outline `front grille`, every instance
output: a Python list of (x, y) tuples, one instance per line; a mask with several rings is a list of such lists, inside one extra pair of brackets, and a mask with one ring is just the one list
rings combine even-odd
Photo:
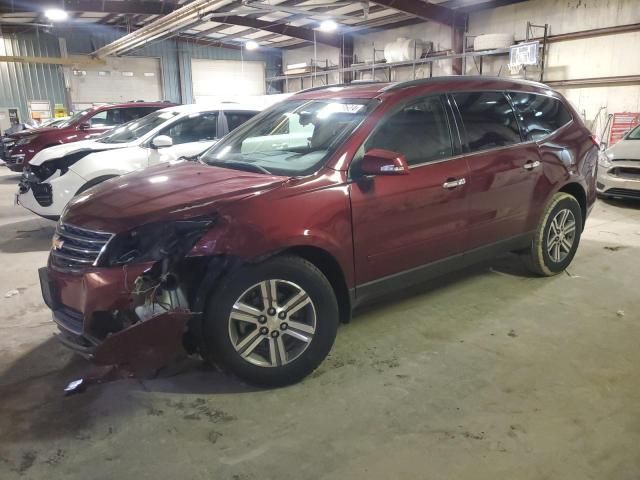
[(606, 191), (605, 195), (622, 197), (629, 198), (640, 199), (640, 189), (636, 190), (620, 188), (613, 188)]
[(621, 178), (629, 179), (634, 180), (640, 180), (640, 168), (626, 167), (616, 167), (611, 169), (609, 173), (614, 176)]
[(51, 252), (52, 264), (60, 268), (75, 270), (86, 268), (94, 264), (98, 258), (102, 250), (114, 234), (84, 229), (67, 224), (59, 223), (56, 232), (56, 236), (53, 248)]

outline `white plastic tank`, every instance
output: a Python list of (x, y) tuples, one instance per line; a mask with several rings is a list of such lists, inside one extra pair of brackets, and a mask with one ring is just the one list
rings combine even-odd
[(394, 41), (387, 44), (384, 49), (384, 56), (387, 62), (392, 62), (407, 61), (419, 58), (423, 55), (426, 47), (428, 47), (429, 42), (424, 42), (419, 40), (411, 39), (403, 37), (399, 37)]

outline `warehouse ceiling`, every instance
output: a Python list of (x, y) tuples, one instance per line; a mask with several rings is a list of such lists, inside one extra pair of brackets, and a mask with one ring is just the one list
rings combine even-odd
[[(204, 3), (211, 6), (198, 9), (198, 15), (193, 21), (168, 34), (196, 41), (235, 46), (251, 40), (263, 47), (292, 48), (307, 45), (315, 39), (319, 22), (330, 19), (338, 23), (340, 34), (364, 33), (373, 29), (384, 29), (431, 21), (461, 26), (467, 14), (473, 11), (519, 2), (524, 0), (436, 0), (429, 2), (417, 0), (344, 1), (312, 0), (279, 0), (259, 1), (246, 0), (242, 1), (213, 1)], [(43, 13), (46, 7), (62, 8), (69, 13), (69, 19), (54, 26), (58, 27), (71, 27), (82, 24), (96, 24), (109, 28), (120, 29), (127, 33), (149, 26), (162, 17), (190, 4), (203, 3), (193, 0), (4, 0), (0, 7), (0, 26), (4, 31), (40, 28), (51, 28), (52, 24)], [(320, 33), (320, 43), (334, 44), (329, 35)]]

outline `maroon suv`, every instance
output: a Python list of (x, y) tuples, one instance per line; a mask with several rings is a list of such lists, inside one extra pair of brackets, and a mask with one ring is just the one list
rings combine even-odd
[(155, 111), (173, 105), (165, 102), (133, 102), (120, 104), (107, 104), (91, 107), (75, 114), (64, 123), (56, 127), (38, 129), (20, 132), (10, 136), (15, 138), (15, 143), (9, 152), (5, 161), (9, 169), (15, 172), (21, 172), (35, 154), (44, 149), (55, 145), (79, 141), (98, 136), (116, 126), (147, 115)]
[(106, 182), (72, 201), (58, 225), (48, 266), (40, 271), (43, 293), (66, 344), (101, 363), (137, 364), (164, 355), (179, 343), (219, 363), (250, 382), (263, 385), (282, 385), (297, 381), (317, 367), (331, 349), (339, 323), (348, 321), (353, 308), (368, 299), (504, 252), (519, 251), (535, 274), (550, 276), (563, 271), (574, 258), (588, 213), (595, 202), (595, 180), (598, 150), (587, 128), (563, 97), (542, 84), (485, 77), (447, 77), (401, 83), (332, 87), (302, 92), (258, 115), (195, 160), (155, 167)]

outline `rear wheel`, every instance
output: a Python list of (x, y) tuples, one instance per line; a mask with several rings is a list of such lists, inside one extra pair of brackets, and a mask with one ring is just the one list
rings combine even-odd
[(244, 267), (231, 275), (209, 301), (205, 314), (204, 331), (206, 356), (217, 362), (250, 383), (265, 386), (281, 386), (297, 382), (313, 371), (324, 359), (330, 350), (336, 335), (339, 317), (336, 297), (326, 277), (311, 263), (301, 258), (290, 256), (275, 257), (260, 264)]
[(532, 272), (542, 276), (553, 276), (565, 270), (573, 259), (579, 244), (583, 222), (581, 209), (579, 203), (572, 195), (561, 192), (554, 195), (546, 208), (540, 223), (535, 233), (531, 249), (524, 256), (526, 265)]

